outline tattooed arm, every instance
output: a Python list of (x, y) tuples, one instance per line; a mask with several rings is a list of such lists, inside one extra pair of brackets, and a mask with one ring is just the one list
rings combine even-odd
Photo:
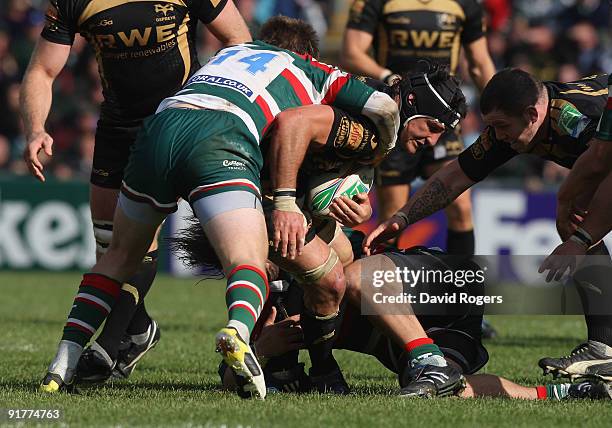
[(375, 248), (377, 244), (382, 243), (397, 236), (408, 226), (446, 207), (463, 192), (475, 184), (462, 170), (457, 160), (454, 160), (434, 174), (409, 201), (401, 210), (388, 220), (377, 227), (374, 231), (369, 234), (364, 242), (364, 249), (368, 255), (371, 248)]
[(414, 223), (446, 207), (461, 194), (472, 186), (475, 182), (468, 178), (462, 170), (457, 160), (454, 160), (446, 166), (442, 168), (433, 175), (397, 214), (405, 220), (406, 226)]

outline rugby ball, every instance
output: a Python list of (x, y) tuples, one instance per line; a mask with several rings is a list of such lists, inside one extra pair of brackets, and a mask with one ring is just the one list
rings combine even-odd
[(314, 175), (309, 179), (309, 183), (307, 197), (307, 207), (313, 216), (318, 217), (326, 217), (329, 213), (329, 207), (335, 199), (343, 195), (351, 198), (359, 193), (369, 193), (373, 183), (374, 177), (374, 169), (371, 167), (363, 167), (352, 171), (348, 170), (344, 172), (325, 172)]

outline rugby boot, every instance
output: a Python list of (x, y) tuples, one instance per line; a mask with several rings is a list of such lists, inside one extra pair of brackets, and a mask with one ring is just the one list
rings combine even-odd
[(322, 375), (315, 376), (310, 373), (310, 379), (314, 390), (318, 391), (320, 393), (325, 393), (341, 395), (347, 395), (350, 393), (350, 389), (339, 367), (337, 367), (332, 371)]
[(587, 380), (582, 382), (572, 384), (568, 390), (568, 394), (564, 399), (580, 399), (603, 400), (612, 400), (612, 389), (609, 383), (605, 382), (591, 380)]
[(68, 383), (64, 381), (60, 375), (52, 372), (47, 372), (39, 387), (39, 391), (45, 393), (73, 392), (76, 392), (74, 385), (74, 375)]
[(608, 381), (612, 381), (612, 348), (600, 342), (590, 340), (575, 348), (570, 355), (558, 358), (547, 357), (539, 360), (538, 365), (542, 368), (545, 375), (551, 373), (555, 378), (561, 376), (568, 377), (572, 380), (585, 377), (590, 378), (596, 378)]
[(235, 329), (226, 327), (221, 329), (216, 336), (216, 351), (222, 355), (223, 359), (227, 365), (234, 373), (236, 381), (238, 387), (237, 391), (239, 396), (243, 398), (248, 398), (265, 399), (266, 393), (266, 387), (263, 372), (258, 361), (250, 347), (238, 334)]
[(304, 363), (300, 363), (291, 368), (272, 372), (264, 370), (267, 390), (268, 393), (289, 392), (301, 393), (310, 391), (312, 386), (310, 379), (304, 370)]
[(85, 349), (81, 355), (77, 365), (75, 379), (76, 383), (86, 383), (95, 384), (102, 383), (110, 378), (115, 364), (107, 355), (102, 354), (106, 352), (95, 341), (91, 346)]
[(120, 379), (125, 379), (129, 377), (135, 368), (136, 364), (145, 356), (145, 354), (155, 347), (161, 338), (161, 333), (158, 325), (155, 320), (152, 320), (148, 330), (149, 334), (146, 342), (142, 344), (137, 344), (132, 341), (131, 340), (129, 335), (124, 336), (121, 343), (116, 364), (112, 371), (113, 378)]
[(455, 395), (461, 392), (465, 387), (465, 379), (461, 373), (452, 366), (417, 365), (413, 367), (407, 367), (401, 377), (400, 382), (401, 389), (400, 396), (409, 398), (413, 397), (428, 398), (441, 397)]

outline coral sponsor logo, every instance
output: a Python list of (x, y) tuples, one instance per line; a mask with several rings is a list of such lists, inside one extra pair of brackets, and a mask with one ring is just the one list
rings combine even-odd
[(250, 97), (253, 95), (253, 91), (245, 85), (235, 80), (218, 76), (206, 75), (194, 75), (188, 82), (187, 84), (199, 83), (203, 83), (215, 85), (230, 88), (242, 93), (243, 94), (248, 97)]

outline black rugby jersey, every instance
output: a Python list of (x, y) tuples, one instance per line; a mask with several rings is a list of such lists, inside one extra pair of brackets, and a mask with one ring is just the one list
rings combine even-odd
[(432, 62), (449, 66), (452, 73), (456, 72), (461, 45), (466, 45), (484, 36), (485, 28), (483, 11), (477, 0), (354, 0), (351, 8), (347, 27), (368, 32), (374, 36), (374, 48), (375, 58), (380, 65), (397, 73), (412, 70), (420, 59), (426, 59)]
[(80, 33), (94, 48), (103, 85), (104, 101), (101, 107), (101, 117), (106, 120), (119, 123), (141, 119), (153, 113), (162, 99), (176, 92), (182, 85), (199, 67), (195, 46), (197, 19), (206, 24), (214, 20), (226, 5), (227, 0), (51, 0), (46, 15), (46, 23), (41, 36), (51, 42), (69, 45), (73, 43), (75, 34)]
[[(574, 82), (565, 83), (553, 82), (543, 82), (549, 96), (548, 113), (544, 123), (548, 126), (547, 135), (535, 142), (528, 153), (547, 159), (567, 168), (571, 168), (578, 157), (587, 149), (589, 141), (594, 137), (598, 121), (606, 105), (608, 90), (607, 86), (608, 74), (584, 78)], [(494, 170), (519, 153), (511, 148), (509, 144), (497, 140), (493, 128), (487, 127), (475, 143), (459, 155), (458, 162), (464, 173), (473, 181), (481, 181)]]

